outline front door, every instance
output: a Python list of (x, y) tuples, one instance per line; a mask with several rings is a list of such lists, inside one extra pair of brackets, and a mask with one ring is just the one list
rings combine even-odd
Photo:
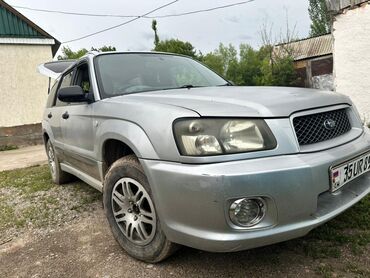
[[(61, 119), (61, 124), (64, 147), (65, 160), (69, 165), (99, 180), (99, 175), (97, 169), (97, 162), (94, 158), (94, 131), (92, 113), (92, 105), (87, 102), (83, 102), (81, 103), (71, 103), (63, 105), (63, 111)], [(89, 99), (93, 99), (93, 93), (91, 87), (89, 71), (87, 61), (77, 66), (73, 79), (72, 85), (80, 86), (87, 95)]]

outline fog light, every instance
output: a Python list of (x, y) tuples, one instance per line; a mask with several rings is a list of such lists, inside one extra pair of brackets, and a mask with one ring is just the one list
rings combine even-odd
[(233, 202), (230, 207), (229, 212), (230, 218), (232, 222), (236, 225), (244, 227), (249, 227), (253, 226), (257, 224), (262, 220), (265, 215), (266, 209), (266, 204), (263, 199), (258, 197), (259, 198), (247, 198), (239, 199)]

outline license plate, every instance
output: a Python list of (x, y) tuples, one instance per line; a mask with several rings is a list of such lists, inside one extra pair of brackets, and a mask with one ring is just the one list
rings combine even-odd
[(339, 189), (347, 183), (351, 181), (361, 175), (369, 171), (370, 171), (370, 151), (359, 156), (341, 164), (330, 168), (331, 188), (331, 193)]

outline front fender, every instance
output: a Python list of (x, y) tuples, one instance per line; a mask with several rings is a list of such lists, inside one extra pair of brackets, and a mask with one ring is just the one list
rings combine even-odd
[(97, 153), (98, 160), (103, 161), (103, 146), (107, 139), (113, 139), (118, 140), (130, 147), (138, 158), (155, 159), (159, 159), (158, 155), (151, 142), (146, 134), (142, 128), (138, 125), (134, 123), (128, 121), (116, 119), (108, 119), (101, 122), (98, 126), (96, 133), (96, 141), (95, 146)]

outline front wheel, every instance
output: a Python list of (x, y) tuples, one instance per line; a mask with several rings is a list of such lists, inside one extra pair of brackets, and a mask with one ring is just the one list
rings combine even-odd
[(160, 221), (156, 212), (151, 190), (144, 172), (137, 158), (133, 155), (129, 155), (118, 160), (111, 166), (105, 178), (103, 193), (103, 199), (105, 212), (113, 234), (116, 240), (126, 252), (133, 257), (143, 261), (154, 263), (164, 260), (176, 250), (176, 245), (168, 240), (161, 229)]

